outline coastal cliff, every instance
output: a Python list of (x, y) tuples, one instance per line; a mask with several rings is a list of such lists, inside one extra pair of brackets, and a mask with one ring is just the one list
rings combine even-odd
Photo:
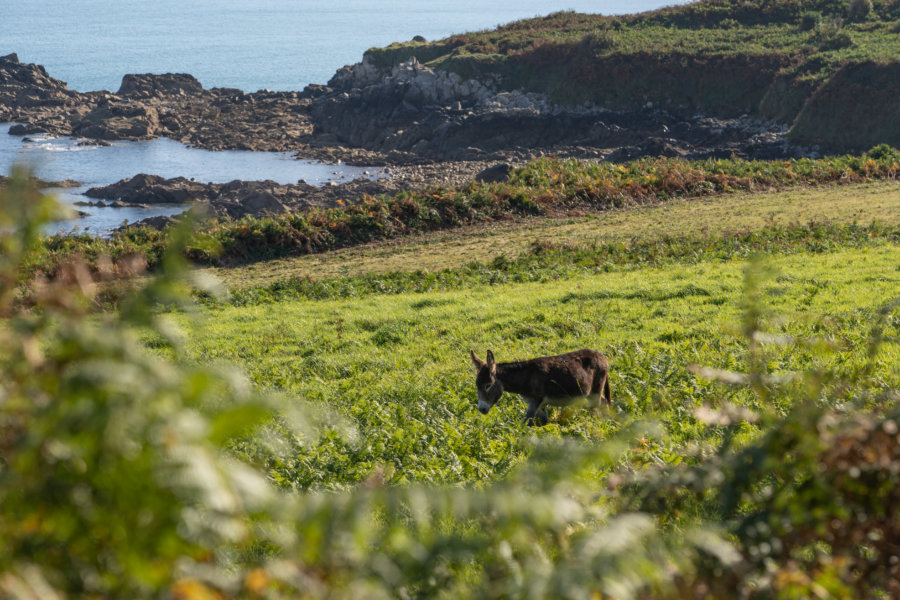
[[(633, 114), (649, 107), (673, 120), (691, 121), (698, 115), (719, 119), (741, 117), (773, 121), (789, 131), (786, 142), (804, 145), (817, 144), (826, 152), (861, 150), (879, 143), (900, 144), (900, 79), (896, 75), (900, 59), (900, 2), (889, 0), (865, 4), (834, 0), (794, 1), (708, 0), (636, 15), (609, 17), (564, 12), (513, 23), (489, 31), (460, 35), (433, 42), (412, 41), (369, 50), (360, 64), (343, 69), (329, 84), (348, 95), (331, 99), (348, 107), (343, 111), (331, 107), (317, 122), (317, 126), (334, 130), (342, 138), (366, 143), (374, 135), (338, 129), (342, 114), (354, 118), (363, 106), (378, 122), (382, 108), (370, 99), (397, 97), (409, 108), (423, 104), (414, 80), (397, 76), (397, 69), (415, 59), (419, 70), (433, 69), (435, 82), (460, 93), (442, 104), (475, 110), (508, 106), (545, 117), (563, 115), (562, 129), (568, 117), (607, 112)], [(424, 95), (424, 102), (443, 100), (441, 94)], [(584, 123), (576, 120), (572, 131), (584, 132)], [(559, 136), (572, 141), (573, 132)], [(354, 95), (353, 89), (369, 91)]]
[(299, 156), (337, 162), (402, 165), (461, 160), (518, 162), (542, 154), (621, 161), (643, 156), (778, 158), (864, 150), (878, 143), (900, 144), (900, 0), (882, 0), (853, 11), (841, 0), (708, 0), (641, 14), (615, 17), (564, 12), (431, 42), (420, 39), (369, 50), (360, 63), (341, 68), (326, 85), (311, 85), (301, 92), (246, 92), (224, 88), (205, 89), (188, 74), (126, 75), (118, 92), (78, 93), (37, 65), (22, 64), (14, 54), (0, 58), (0, 121), (16, 121), (9, 133), (67, 135), (100, 140), (138, 140), (164, 136), (202, 148), (295, 151)]

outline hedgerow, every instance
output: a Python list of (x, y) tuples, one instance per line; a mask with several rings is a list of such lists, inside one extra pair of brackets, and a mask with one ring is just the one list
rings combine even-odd
[[(379, 240), (393, 239), (412, 234), (486, 222), (553, 214), (574, 209), (600, 210), (678, 198), (690, 198), (741, 191), (766, 190), (791, 186), (844, 184), (895, 178), (900, 174), (900, 152), (883, 144), (863, 155), (774, 161), (750, 161), (738, 159), (713, 159), (694, 161), (670, 158), (643, 159), (623, 164), (542, 158), (514, 171), (507, 183), (482, 183), (473, 181), (457, 188), (438, 187), (420, 191), (406, 191), (393, 196), (364, 196), (344, 207), (316, 208), (280, 216), (257, 217), (201, 223), (185, 253), (197, 264), (219, 265), (322, 252)], [(29, 259), (29, 269), (52, 275), (69, 257), (77, 254), (92, 262), (104, 254), (114, 261), (138, 254), (151, 270), (158, 265), (165, 249), (165, 235), (143, 227), (128, 227), (106, 240), (83, 235), (51, 236), (42, 242), (39, 253)]]

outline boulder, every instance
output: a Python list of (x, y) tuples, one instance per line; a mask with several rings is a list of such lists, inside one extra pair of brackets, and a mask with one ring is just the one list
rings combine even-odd
[(208, 197), (213, 193), (210, 186), (181, 177), (166, 179), (156, 175), (139, 174), (131, 178), (128, 178), (107, 186), (91, 188), (84, 193), (87, 197), (123, 201), (130, 204), (180, 204)]
[(678, 147), (678, 141), (670, 138), (652, 137), (641, 144), (641, 155), (645, 156), (662, 157), (674, 157), (682, 154)]
[(134, 226), (142, 226), (152, 228), (160, 231), (171, 225), (178, 223), (178, 218), (170, 216), (156, 216), (154, 217), (149, 217), (144, 219), (119, 228), (120, 231)]
[(47, 129), (41, 125), (35, 123), (27, 122), (25, 123), (17, 123), (11, 126), (8, 132), (9, 135), (25, 136), (26, 135), (48, 133)]
[(161, 128), (158, 110), (153, 106), (141, 103), (114, 101), (103, 100), (82, 118), (72, 123), (71, 127), (73, 136), (106, 140), (140, 140), (158, 137), (161, 133)]
[(258, 215), (265, 214), (282, 214), (290, 211), (275, 194), (270, 191), (260, 190), (256, 190), (239, 199), (239, 205), (246, 214)]
[(130, 98), (145, 99), (168, 96), (184, 96), (202, 93), (203, 88), (199, 81), (191, 75), (182, 73), (176, 74), (128, 74), (124, 76), (117, 95)]
[(487, 183), (501, 183), (509, 180), (513, 168), (510, 164), (501, 163), (485, 169), (475, 176), (476, 181)]

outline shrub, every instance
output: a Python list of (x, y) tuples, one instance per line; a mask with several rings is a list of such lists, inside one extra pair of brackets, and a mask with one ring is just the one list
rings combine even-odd
[(819, 19), (815, 27), (815, 35), (820, 39), (831, 37), (838, 34), (843, 27), (844, 21), (841, 17), (833, 16), (832, 17)]
[(851, 0), (848, 10), (848, 20), (852, 22), (857, 22), (865, 20), (872, 12), (873, 8), (872, 0)]
[(900, 164), (900, 150), (897, 149), (887, 144), (879, 144), (868, 151), (866, 155), (871, 158), (878, 161), (882, 161), (886, 163), (895, 163)]
[(581, 40), (579, 44), (579, 49), (584, 52), (596, 54), (614, 47), (616, 43), (616, 36), (612, 31), (605, 30), (591, 32), (585, 35)]
[(853, 45), (853, 39), (847, 32), (840, 32), (825, 38), (819, 43), (819, 49), (823, 51), (838, 50), (850, 47)]
[(815, 29), (822, 18), (821, 14), (817, 12), (805, 12), (801, 18), (799, 27), (801, 31), (811, 31)]
[(739, 27), (740, 23), (735, 19), (731, 18), (727, 18), (720, 21), (719, 26), (723, 29), (735, 29)]

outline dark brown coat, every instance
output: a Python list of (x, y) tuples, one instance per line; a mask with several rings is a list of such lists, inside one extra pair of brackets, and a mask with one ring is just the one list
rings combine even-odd
[(602, 402), (611, 407), (611, 394), (608, 379), (609, 364), (605, 356), (596, 350), (584, 349), (559, 355), (534, 358), (528, 360), (496, 364), (492, 351), (487, 351), (487, 361), (482, 361), (470, 349), (470, 357), (475, 368), (479, 411), (485, 415), (505, 391), (518, 394), (528, 406), (524, 420), (531, 425), (536, 420), (541, 424), (547, 423), (546, 406), (567, 406), (586, 396), (592, 408), (599, 409)]

